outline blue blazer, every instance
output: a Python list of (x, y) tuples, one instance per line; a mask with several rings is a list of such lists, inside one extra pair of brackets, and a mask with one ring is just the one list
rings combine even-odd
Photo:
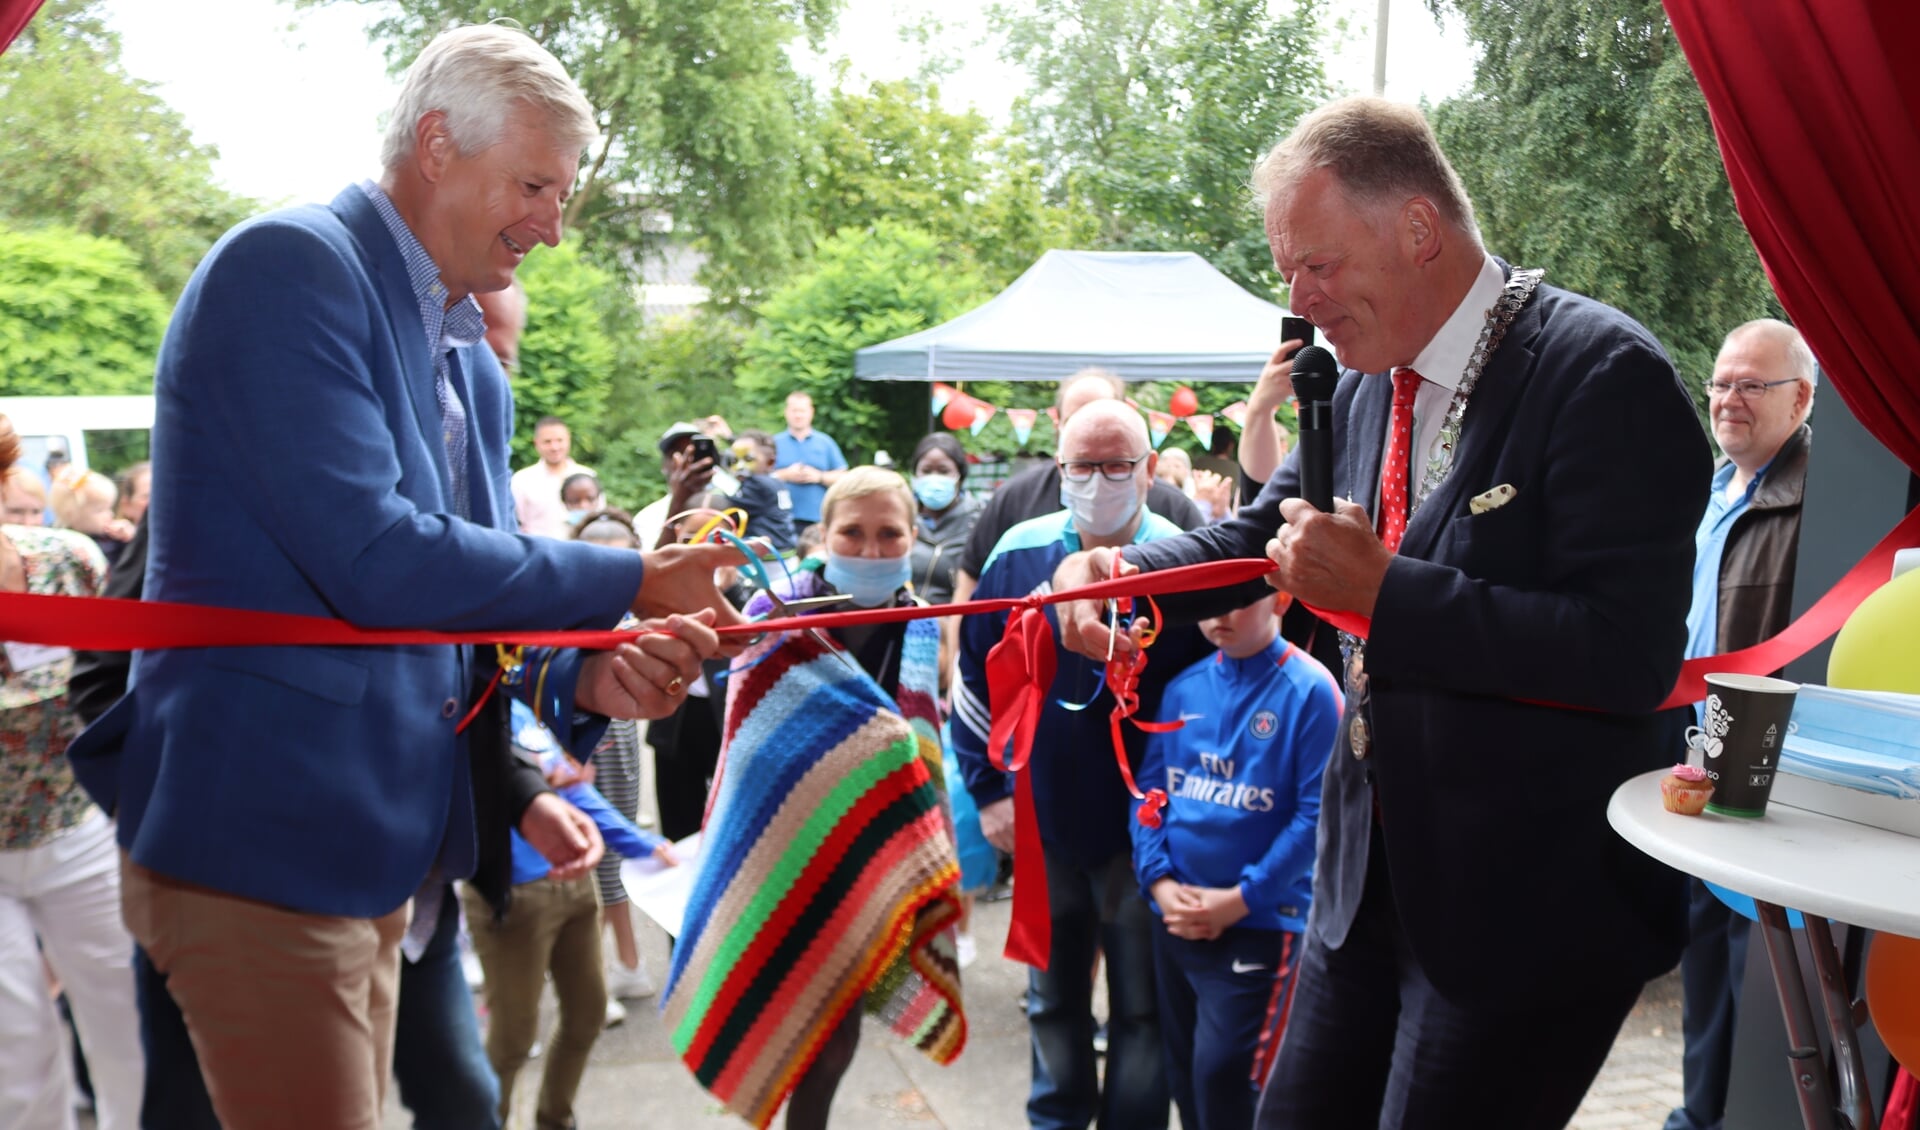
[[(331, 203), (264, 214), (229, 231), (200, 264), (177, 305), (158, 360), (146, 599), (337, 617), (363, 627), (462, 630), (613, 628), (641, 585), (639, 554), (516, 534), (507, 460), (513, 417), (509, 384), (485, 344), (454, 351), (450, 373), (469, 412), (470, 521), (449, 515), (451, 483), (426, 336), (401, 253), (365, 194), (349, 187)], [(147, 651), (135, 657), (131, 691), (71, 747), (77, 775), (119, 822), (119, 840), (138, 863), (180, 880), (300, 910), (366, 918), (401, 906), (438, 859), (451, 877), (472, 871), (476, 849), (467, 744), (454, 730), (493, 661), (491, 651), (440, 647), (261, 647)], [(577, 652), (554, 653), (541, 712), (569, 742)]]
[[(1644, 981), (1674, 966), (1687, 935), (1683, 879), (1619, 839), (1604, 815), (1612, 791), (1629, 776), (1676, 761), (1688, 712), (1654, 712), (1676, 680), (1684, 654), (1695, 530), (1706, 503), (1712, 459), (1691, 400), (1654, 337), (1616, 309), (1544, 285), (1515, 319), (1472, 394), (1453, 471), (1414, 514), (1378, 597), (1367, 655), (1374, 753), (1357, 761), (1343, 723), (1325, 775), (1310, 929), (1333, 948), (1343, 944), (1361, 901), (1377, 794), (1394, 898), (1410, 946), (1433, 985), (1451, 1001), (1506, 1006), (1575, 997)], [(1334, 492), (1366, 503), (1378, 484), (1392, 394), (1387, 378), (1345, 371), (1335, 394)], [(1282, 499), (1300, 494), (1297, 454), (1233, 520), (1174, 539), (1128, 548), (1125, 555), (1148, 568), (1266, 553)], [(1162, 600), (1163, 608), (1187, 616), (1211, 615), (1271, 591), (1260, 585)], [(1511, 503), (1475, 516), (1469, 499), (1502, 483), (1517, 488)]]

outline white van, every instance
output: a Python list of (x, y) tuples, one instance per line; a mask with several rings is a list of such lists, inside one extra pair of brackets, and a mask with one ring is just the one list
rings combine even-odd
[(152, 395), (127, 396), (0, 397), (0, 413), (9, 417), (23, 443), (20, 465), (36, 469), (43, 468), (50, 453), (63, 451), (77, 468), (102, 470), (110, 475), (132, 463), (147, 458), (156, 402)]

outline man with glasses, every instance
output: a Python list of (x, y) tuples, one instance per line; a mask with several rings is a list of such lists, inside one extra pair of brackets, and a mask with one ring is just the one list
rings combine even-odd
[[(1133, 882), (1128, 826), (1131, 798), (1115, 766), (1107, 700), (1078, 710), (1101, 695), (1102, 664), (1063, 651), (1036, 733), (1030, 773), (1047, 877), (1052, 936), (1049, 967), (1031, 970), (1027, 1008), (1032, 1042), (1032, 1085), (1027, 1111), (1032, 1127), (1082, 1129), (1096, 1120), (1106, 1130), (1166, 1127), (1169, 1101), (1155, 998), (1152, 947), (1156, 918)], [(1084, 548), (1124, 546), (1179, 535), (1181, 529), (1145, 506), (1157, 461), (1140, 413), (1117, 399), (1098, 399), (1079, 408), (1064, 425), (1059, 444), (1060, 511), (1015, 525), (1000, 539), (983, 567), (976, 595), (983, 600), (1045, 591), (1059, 562)], [(990, 699), (985, 658), (1004, 633), (1006, 613), (965, 617), (953, 723), (953, 744), (988, 840), (1004, 852), (1015, 850), (1011, 778), (992, 767), (986, 750), (992, 712), (1009, 708)], [(1164, 685), (1207, 650), (1197, 630), (1187, 627), (1167, 631), (1156, 643), (1140, 685), (1142, 718), (1156, 718)], [(1099, 951), (1105, 954), (1109, 1004), (1109, 1042), (1104, 1095), (1096, 1071), (1091, 979)], [(1123, 725), (1129, 759), (1139, 764), (1145, 733)]]
[[(1759, 644), (1788, 625), (1810, 441), (1809, 415), (1817, 376), (1815, 360), (1798, 331), (1783, 322), (1763, 318), (1737, 327), (1725, 339), (1708, 386), (1710, 423), (1724, 456), (1714, 472), (1708, 505), (1697, 532), (1687, 656), (1694, 659)], [(1690, 880), (1690, 939), (1683, 957), (1684, 1101), (1666, 1120), (1664, 1130), (1720, 1130), (1727, 1101), (1738, 1000), (1745, 967), (1749, 922), (1715, 897), (1698, 878)]]

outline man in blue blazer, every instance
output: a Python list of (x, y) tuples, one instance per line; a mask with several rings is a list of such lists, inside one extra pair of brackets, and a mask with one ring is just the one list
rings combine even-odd
[[(1334, 402), (1333, 469), (1337, 511), (1320, 514), (1301, 498), (1297, 451), (1237, 518), (1181, 537), (1124, 549), (1127, 563), (1147, 571), (1210, 559), (1270, 555), (1273, 584), (1320, 608), (1371, 616), (1370, 638), (1347, 646), (1347, 712), (1326, 771), (1312, 909), (1287, 1036), (1261, 1104), (1258, 1125), (1291, 1130), (1563, 1127), (1573, 1114), (1645, 981), (1674, 966), (1686, 933), (1683, 883), (1612, 834), (1604, 811), (1620, 781), (1675, 760), (1685, 718), (1655, 711), (1675, 682), (1685, 647), (1693, 532), (1703, 508), (1709, 453), (1691, 403), (1655, 339), (1624, 314), (1503, 265), (1482, 250), (1469, 202), (1419, 111), (1373, 99), (1348, 99), (1311, 114), (1255, 171), (1277, 266), (1290, 283), (1292, 308), (1317, 324), (1345, 367)], [(1261, 584), (1162, 600), (1167, 612), (1186, 617), (1217, 614), (1267, 591)], [(1077, 651), (1106, 653), (1097, 608), (1084, 601), (1062, 616)], [(1056, 588), (1106, 577), (1112, 558), (1099, 550), (1063, 565)]]
[[(675, 547), (646, 555), (517, 535), (508, 483), (512, 398), (471, 295), (505, 288), (528, 249), (561, 239), (561, 210), (594, 127), (592, 110), (554, 58), (518, 31), (486, 25), (440, 36), (408, 71), (384, 148), (382, 181), (347, 188), (331, 204), (280, 211), (240, 224), (214, 247), (184, 290), (159, 357), (147, 598), (340, 618), (364, 627), (466, 631), (612, 627), (629, 607), (649, 617), (722, 606), (711, 571), (737, 558), (717, 547)], [(460, 733), (495, 665), (490, 649), (429, 645), (374, 648), (267, 647), (159, 650), (137, 655), (130, 692), (75, 744), (76, 771), (119, 822), (126, 920), (184, 1012), (217, 1114), (225, 1126), (377, 1127), (392, 1050), (394, 990), (411, 897), (459, 876), (498, 884), (506, 827), (515, 825), (565, 873), (585, 872), (600, 852), (592, 829), (503, 755), (504, 709), (489, 699)], [(512, 680), (558, 734), (585, 754), (608, 717), (670, 713), (717, 644), (711, 611), (666, 619), (669, 631), (611, 653), (535, 652)]]

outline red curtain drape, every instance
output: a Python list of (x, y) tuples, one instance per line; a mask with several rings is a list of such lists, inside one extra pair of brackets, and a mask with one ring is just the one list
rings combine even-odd
[(44, 0), (0, 0), (0, 53), (4, 51), (31, 19)]
[(1678, 39), (1705, 94), (1736, 202), (1783, 306), (1813, 348), (1834, 387), (1858, 419), (1909, 468), (1920, 469), (1920, 131), (1920, 5), (1911, 0), (1663, 0)]

